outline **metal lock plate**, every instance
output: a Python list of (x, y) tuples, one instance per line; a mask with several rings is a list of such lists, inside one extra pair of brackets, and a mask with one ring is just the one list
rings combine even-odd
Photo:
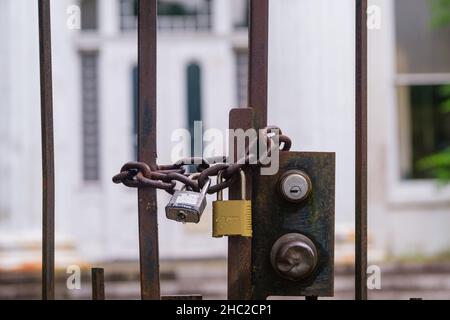
[(204, 210), (206, 206), (206, 200), (205, 196), (200, 193), (196, 192), (188, 191), (176, 191), (172, 197), (169, 203), (166, 207), (166, 217), (171, 220), (186, 223), (198, 223)]
[[(278, 173), (273, 176), (258, 175), (254, 177), (252, 197), (253, 223), (252, 254), (252, 267), (253, 299), (265, 299), (269, 296), (332, 296), (334, 292), (334, 225), (335, 195), (335, 153), (295, 152), (280, 152), (280, 168)], [(293, 170), (298, 170), (306, 174), (311, 182), (310, 194), (302, 201), (298, 202), (288, 201), (280, 191), (280, 183), (285, 175)], [(296, 272), (292, 268), (304, 268), (306, 263), (309, 270)]]

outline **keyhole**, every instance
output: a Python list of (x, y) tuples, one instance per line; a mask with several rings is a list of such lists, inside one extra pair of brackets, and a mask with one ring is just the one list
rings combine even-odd
[(286, 172), (281, 178), (279, 184), (279, 190), (284, 198), (288, 201), (295, 203), (299, 203), (306, 199), (311, 191), (311, 182), (309, 178), (306, 174), (301, 171), (296, 170), (292, 170)]
[(295, 195), (301, 192), (301, 188), (298, 186), (293, 186), (292, 188), (291, 186), (290, 192), (291, 194), (295, 194)]
[(183, 211), (182, 211), (178, 213), (177, 218), (178, 216), (178, 221), (185, 221), (187, 217), (186, 213)]

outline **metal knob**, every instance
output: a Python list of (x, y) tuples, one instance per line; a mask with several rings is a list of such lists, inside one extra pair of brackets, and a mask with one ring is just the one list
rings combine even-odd
[(293, 281), (299, 281), (311, 275), (317, 266), (318, 257), (317, 250), (313, 242), (307, 237), (301, 234), (295, 233), (282, 235), (273, 245), (270, 256), (270, 260), (273, 268), (283, 278)]
[(308, 197), (312, 190), (312, 184), (310, 178), (303, 172), (299, 170), (290, 170), (283, 175), (280, 179), (279, 184), (279, 190), (284, 199), (290, 202), (298, 203), (304, 201)]

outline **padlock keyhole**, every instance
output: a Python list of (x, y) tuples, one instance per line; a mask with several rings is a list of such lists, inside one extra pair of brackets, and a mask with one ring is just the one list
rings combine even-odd
[(178, 220), (181, 221), (185, 221), (187, 217), (186, 213), (182, 211), (178, 213)]

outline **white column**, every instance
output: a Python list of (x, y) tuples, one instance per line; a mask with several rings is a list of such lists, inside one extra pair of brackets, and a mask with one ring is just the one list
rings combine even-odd
[(325, 151), (336, 151), (336, 221), (345, 223), (353, 221), (353, 199), (349, 196), (354, 188), (354, 179), (353, 170), (354, 160), (352, 143), (354, 136), (354, 1), (305, 0), (301, 1), (270, 1), (269, 38), (269, 123), (276, 123), (294, 139), (292, 150)]
[(232, 1), (228, 0), (212, 0), (212, 26), (214, 33), (222, 35), (225, 34), (229, 34), (232, 32), (233, 26), (232, 5)]
[(10, 36), (12, 35), (10, 23), (10, 1), (0, 1), (0, 39), (2, 39), (2, 46), (0, 50), (0, 70), (2, 70), (2, 77), (0, 77), (0, 95), (3, 99), (0, 99), (0, 128), (0, 175), (3, 179), (0, 179), (0, 228), (5, 227), (5, 224), (9, 222), (10, 214), (11, 210), (10, 205), (10, 190), (9, 186), (11, 177), (10, 172), (12, 172), (10, 165), (11, 161), (10, 150), (11, 143), (10, 138), (11, 127), (10, 129), (11, 118), (10, 85), (11, 85), (10, 76)]
[(119, 1), (105, 0), (98, 0), (98, 5), (97, 9), (99, 21), (98, 22), (99, 32), (104, 36), (109, 36), (114, 35), (119, 32), (120, 26), (120, 10)]

